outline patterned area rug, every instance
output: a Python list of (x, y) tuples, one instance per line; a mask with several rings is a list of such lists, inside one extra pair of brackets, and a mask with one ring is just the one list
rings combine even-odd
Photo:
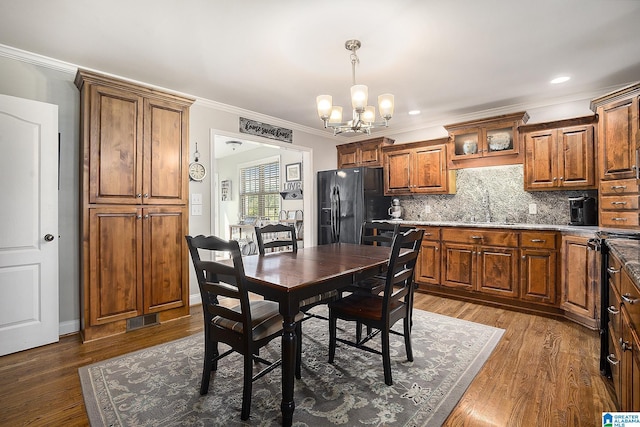
[[(328, 344), (327, 321), (313, 319), (303, 322), (302, 380), (296, 380), (294, 426), (437, 426), (443, 423), (500, 340), (504, 330), (415, 309), (412, 337), (414, 362), (407, 362), (402, 336), (391, 335), (393, 386), (385, 386), (381, 356), (338, 344), (334, 365), (327, 364)], [(281, 426), (280, 402), (281, 398), (280, 369), (275, 370), (254, 383), (250, 418), (246, 423), (240, 420), (242, 381), (242, 358), (235, 353), (222, 360), (212, 379), (208, 396), (199, 396), (203, 351), (202, 333), (81, 368), (79, 372), (88, 415), (92, 426)], [(275, 340), (260, 353), (269, 360), (276, 360), (280, 354), (280, 341)], [(338, 321), (338, 337), (354, 338), (353, 323)], [(379, 347), (380, 340), (377, 336), (369, 344)], [(401, 321), (394, 327), (401, 331)]]

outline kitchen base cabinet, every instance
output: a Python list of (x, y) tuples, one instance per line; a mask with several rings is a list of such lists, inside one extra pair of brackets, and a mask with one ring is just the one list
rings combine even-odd
[(546, 304), (556, 304), (557, 275), (557, 247), (556, 238), (557, 234), (553, 232), (521, 232), (521, 299)]
[(418, 260), (416, 266), (415, 280), (420, 288), (421, 284), (427, 284), (438, 285), (440, 282), (440, 269), (441, 265), (440, 246), (440, 229), (436, 227), (418, 227), (424, 230), (424, 233)]
[(84, 295), (85, 319), (89, 319), (83, 326), (83, 339), (87, 341), (127, 331), (127, 319), (158, 313), (163, 314), (148, 317), (147, 322), (152, 318), (157, 322), (189, 315), (188, 294), (188, 265), (183, 241), (187, 231), (187, 207), (155, 207), (143, 208), (132, 206), (91, 208), (88, 214), (89, 233), (92, 237), (89, 241), (88, 292)]
[(598, 276), (595, 272), (598, 262), (596, 252), (589, 249), (587, 237), (571, 236), (563, 236), (562, 243), (562, 283), (561, 306), (572, 319), (593, 329), (597, 327), (597, 319), (599, 315), (597, 307), (599, 306), (597, 288)]
[(188, 253), (184, 237), (188, 232), (188, 135), (190, 99), (84, 70), (79, 70), (74, 81), (80, 92), (80, 105), (82, 245), (81, 278), (81, 332), (84, 341), (105, 337), (139, 327), (189, 315)]

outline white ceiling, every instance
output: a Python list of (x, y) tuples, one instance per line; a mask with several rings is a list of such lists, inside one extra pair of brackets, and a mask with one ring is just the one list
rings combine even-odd
[[(343, 42), (354, 37), (362, 41), (356, 80), (369, 86), (370, 97), (389, 91), (396, 97), (396, 111), (386, 134), (451, 123), (474, 115), (478, 117), (594, 97), (640, 79), (640, 0), (438, 0), (398, 1), (204, 0), (24, 0), (18, 1), (0, 0), (0, 44), (201, 98), (249, 110), (311, 128), (323, 129), (315, 108), (315, 97), (320, 94), (332, 94), (336, 103), (347, 107), (352, 68)], [(557, 86), (548, 83), (554, 76), (571, 75), (571, 81)], [(408, 110), (421, 109), (420, 116), (408, 116)]]

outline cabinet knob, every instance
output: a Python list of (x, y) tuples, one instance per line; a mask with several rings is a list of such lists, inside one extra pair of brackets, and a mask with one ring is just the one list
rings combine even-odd
[(137, 215), (137, 219), (141, 219), (143, 217), (141, 215)]
[(136, 196), (137, 198), (141, 198), (142, 196), (142, 194), (141, 193), (137, 193)]
[(149, 194), (148, 193), (144, 193), (143, 197), (145, 198), (149, 198)]
[(524, 256), (523, 254), (522, 259), (525, 260), (526, 258), (525, 254)]
[(551, 180), (556, 181), (557, 179), (557, 177), (553, 177), (553, 179)]
[(146, 213), (144, 216), (144, 219), (148, 219), (149, 217), (148, 213), (147, 215)]

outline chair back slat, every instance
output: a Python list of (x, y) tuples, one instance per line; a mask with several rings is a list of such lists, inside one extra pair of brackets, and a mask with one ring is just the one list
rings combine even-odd
[[(295, 228), (293, 225), (277, 224), (271, 224), (261, 227), (256, 226), (255, 231), (260, 255), (265, 255), (266, 249), (270, 249), (286, 247), (291, 247), (291, 252), (297, 252), (297, 240)], [(272, 234), (274, 238), (270, 240), (265, 239), (270, 234)]]
[[(393, 240), (392, 249), (387, 271), (383, 302), (385, 307), (401, 302), (408, 304), (412, 304), (413, 290), (413, 280), (415, 268), (420, 248), (424, 230), (420, 229), (411, 229), (403, 233), (398, 233)], [(388, 309), (382, 311), (388, 314)]]
[[(214, 236), (206, 236), (201, 235), (194, 237), (186, 236), (187, 243), (189, 248), (199, 286), (205, 318), (205, 322), (210, 322), (216, 315), (243, 324), (243, 330), (251, 330), (251, 314), (249, 306), (249, 300), (243, 264), (238, 242), (233, 240), (227, 241)], [(212, 257), (222, 253), (231, 255), (231, 263), (212, 260), (202, 260), (201, 253), (208, 252)], [(225, 305), (221, 305), (218, 298), (219, 296), (227, 298)], [(239, 311), (229, 309), (228, 306), (240, 306)]]

